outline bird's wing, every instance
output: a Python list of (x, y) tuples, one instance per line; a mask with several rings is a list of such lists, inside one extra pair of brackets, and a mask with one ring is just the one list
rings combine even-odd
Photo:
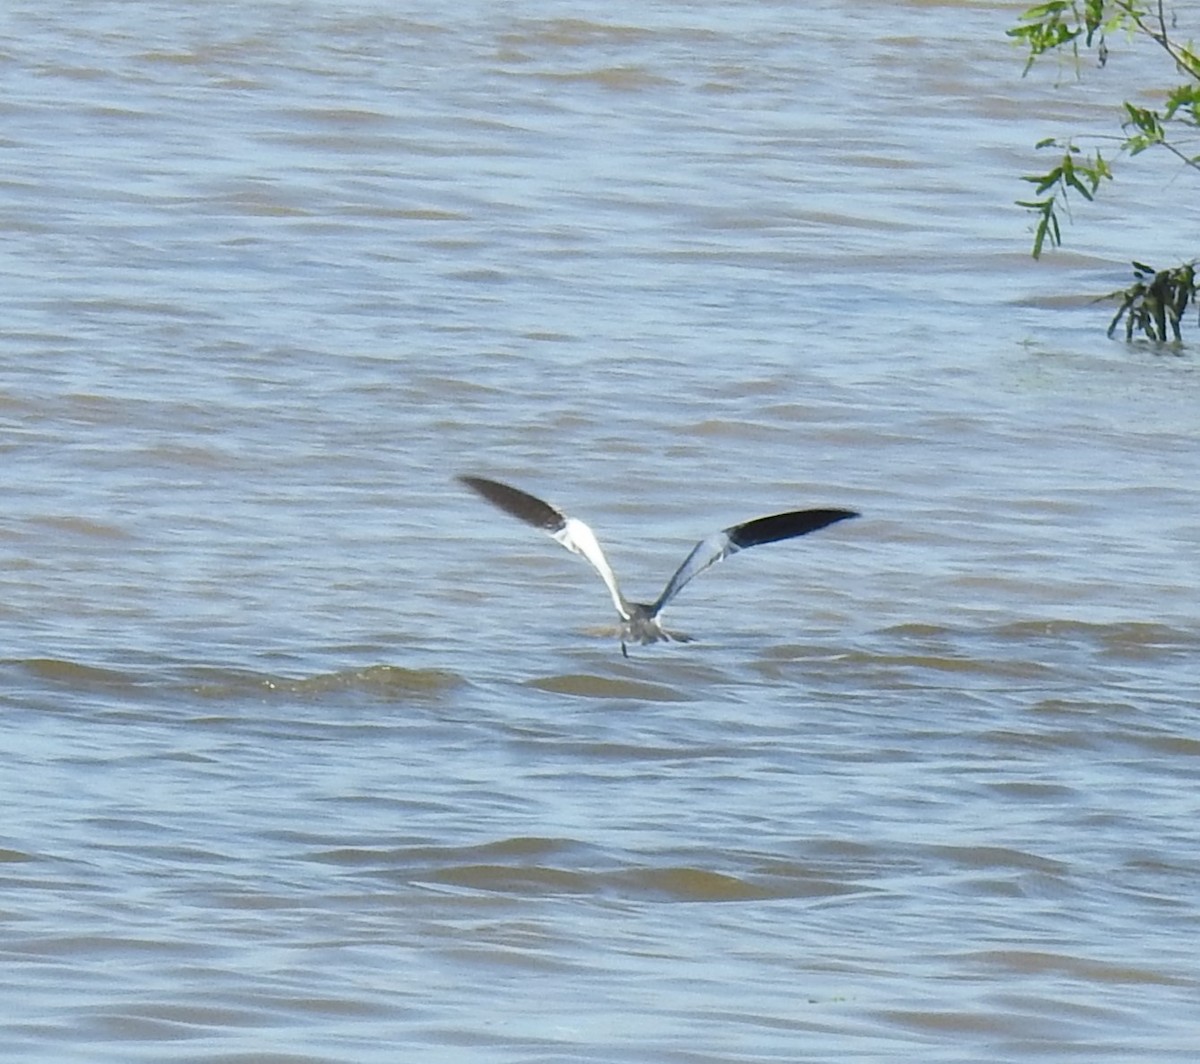
[(655, 617), (697, 575), (714, 564), (745, 548), (779, 541), (803, 535), (818, 530), (838, 521), (859, 516), (857, 512), (841, 509), (814, 509), (788, 512), (758, 518), (714, 533), (698, 543), (668, 582), (663, 592), (650, 611)]
[(584, 557), (597, 571), (604, 581), (618, 612), (625, 618), (629, 617), (628, 607), (619, 589), (615, 576), (597, 539), (590, 527), (580, 520), (568, 517), (546, 502), (509, 485), (481, 477), (463, 475), (456, 478), (503, 511), (545, 532), (569, 550)]

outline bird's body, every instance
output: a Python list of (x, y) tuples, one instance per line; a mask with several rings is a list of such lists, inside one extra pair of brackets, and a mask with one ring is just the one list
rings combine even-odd
[(620, 638), (623, 655), (628, 656), (627, 643), (648, 644), (661, 641), (689, 642), (691, 637), (664, 629), (659, 619), (664, 608), (696, 575), (722, 559), (745, 548), (800, 536), (839, 521), (859, 516), (856, 512), (842, 509), (820, 509), (785, 512), (755, 519), (724, 529), (701, 540), (671, 577), (659, 598), (652, 604), (630, 602), (624, 597), (605, 555), (591, 528), (581, 521), (567, 516), (543, 500), (500, 482), (476, 476), (461, 476), (457, 479), (501, 510), (543, 531), (572, 552), (582, 555), (599, 573), (607, 588), (621, 620)]
[(662, 627), (657, 615), (653, 611), (653, 605), (627, 602), (628, 614), (622, 619), (621, 630), (621, 640), (623, 653), (628, 656), (625, 648), (628, 643), (639, 643), (645, 645), (661, 641), (691, 642), (693, 637), (677, 631), (669, 631)]

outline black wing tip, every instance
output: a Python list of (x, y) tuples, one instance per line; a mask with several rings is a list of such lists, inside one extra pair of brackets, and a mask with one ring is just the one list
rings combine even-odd
[(457, 474), (455, 479), (477, 493), (493, 505), (507, 513), (535, 527), (554, 533), (564, 525), (564, 517), (560, 512), (542, 500), (510, 485), (487, 478), (469, 474)]
[(498, 484), (498, 482), (490, 480), (486, 478), (471, 474), (456, 474), (454, 479), (460, 483), (475, 490), (479, 490), (481, 486)]
[(471, 474), (457, 474), (453, 479), (485, 499), (492, 501), (494, 495), (510, 490), (507, 485), (487, 478)]
[(837, 522), (860, 517), (860, 512), (836, 508), (821, 508), (798, 511), (791, 511), (758, 518), (726, 530), (731, 542), (738, 548), (760, 545), (800, 536), (819, 530)]
[(453, 479), (485, 497), (491, 492), (513, 492), (519, 490), (502, 482), (473, 474), (457, 474)]

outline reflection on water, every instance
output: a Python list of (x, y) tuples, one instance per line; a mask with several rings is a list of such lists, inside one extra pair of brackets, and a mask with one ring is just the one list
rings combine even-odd
[[(1196, 797), (1196, 376), (1193, 354), (1111, 344), (1086, 296), (1118, 287), (1128, 253), (1106, 226), (1073, 232), (1080, 255), (1032, 266), (1014, 199), (1049, 93), (1000, 42), (1011, 13), (960, 4), (835, 4), (796, 19), (776, 5), (426, 10), (364, 1), (342, 5), (6, 7), (4, 223), (9, 245), (0, 397), (7, 494), (0, 530), (3, 703), (4, 1053), (21, 1061), (676, 1061), (978, 1059), (1190, 1060), (1195, 1051)], [(844, 505), (860, 521), (715, 568), (672, 603), (670, 620), (698, 642), (620, 650), (592, 628), (611, 608), (587, 565), (461, 492), (451, 477), (466, 470), (513, 480), (593, 524), (632, 598), (650, 598), (701, 530), (784, 509)], [(1089, 120), (1086, 94), (1055, 96), (1056, 120)]]

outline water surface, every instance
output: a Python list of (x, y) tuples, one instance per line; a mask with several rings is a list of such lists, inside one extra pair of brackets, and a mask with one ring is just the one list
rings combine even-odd
[[(1111, 88), (1030, 77), (1002, 35), (1020, 6), (874, 2), (803, 11), (782, 3), (527, 4), (211, 3), (10, 4), (0, 18), (5, 319), (0, 330), (0, 440), (8, 489), (0, 533), (1, 781), (0, 1050), (25, 1062), (453, 1062), (1192, 1061), (1199, 1046), (1196, 678), (1199, 478), (1196, 353), (1110, 343), (1091, 297), (1126, 283), (1126, 259), (1192, 256), (1186, 235), (1125, 226), (1178, 175), (1148, 160), (1068, 232), (1072, 250), (1034, 266), (1017, 199), (1040, 137), (1111, 124)], [(698, 641), (619, 654), (602, 585), (579, 560), (460, 489), (457, 471), (504, 478), (593, 524), (632, 598), (652, 598), (694, 542), (710, 530), (781, 508), (841, 505), (864, 515), (809, 538), (740, 555), (690, 585), (668, 618)]]

